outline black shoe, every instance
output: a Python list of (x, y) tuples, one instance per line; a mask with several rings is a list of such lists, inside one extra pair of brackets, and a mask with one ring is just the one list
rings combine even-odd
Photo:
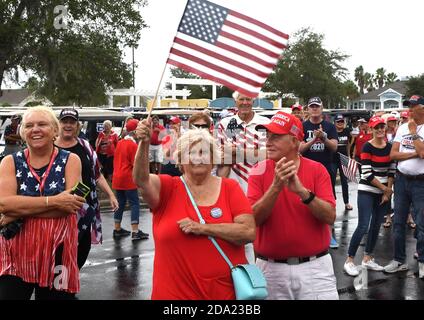
[(123, 236), (128, 236), (132, 233), (131, 232), (122, 228), (119, 230), (113, 230), (113, 237), (116, 238), (125, 237)]
[(136, 231), (138, 232), (132, 232), (132, 238), (133, 242), (135, 240), (142, 240), (147, 239), (149, 238), (149, 234), (145, 233), (140, 230)]

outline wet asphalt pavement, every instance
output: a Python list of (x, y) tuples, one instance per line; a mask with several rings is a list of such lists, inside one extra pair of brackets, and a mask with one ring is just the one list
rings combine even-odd
[[(104, 240), (103, 244), (93, 246), (87, 261), (81, 272), (81, 290), (77, 297), (82, 300), (149, 300), (151, 292), (151, 280), (153, 264), (154, 248), (151, 226), (151, 213), (144, 207), (140, 214), (140, 229), (150, 234), (150, 239), (132, 242), (130, 236), (116, 241), (112, 238), (113, 222), (113, 213), (107, 206), (107, 202), (102, 202), (102, 209)], [(417, 271), (418, 267), (417, 261), (413, 259), (416, 242), (413, 236), (413, 230), (407, 227), (407, 241), (406, 245), (407, 259), (409, 267), (408, 271), (388, 275), (381, 272), (367, 271), (367, 283), (365, 287), (355, 289), (354, 283), (361, 284), (359, 280), (344, 274), (343, 267), (350, 239), (357, 225), (356, 185), (350, 182), (350, 202), (355, 208), (351, 211), (344, 211), (340, 185), (336, 186), (337, 200), (337, 219), (335, 225), (336, 238), (340, 245), (338, 249), (331, 249), (340, 300), (424, 300), (424, 281), (418, 279)], [(392, 227), (387, 229), (382, 226), (375, 251), (375, 261), (383, 266), (391, 262), (393, 249)], [(130, 231), (130, 212), (125, 211), (122, 226)], [(364, 248), (361, 244), (355, 259), (355, 264), (360, 264)]]

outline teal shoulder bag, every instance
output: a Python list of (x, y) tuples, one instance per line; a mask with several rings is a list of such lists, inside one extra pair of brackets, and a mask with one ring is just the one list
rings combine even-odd
[[(256, 265), (250, 264), (241, 264), (234, 266), (213, 237), (208, 237), (229, 266), (230, 267), (236, 298), (238, 300), (264, 300), (268, 295), (266, 284), (266, 281), (260, 269)], [(182, 175), (180, 178), (184, 185), (191, 202), (199, 218), (200, 224), (205, 224), (205, 221), (202, 216)]]

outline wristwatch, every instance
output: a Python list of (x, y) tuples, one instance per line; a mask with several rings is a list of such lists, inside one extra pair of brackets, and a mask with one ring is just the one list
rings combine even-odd
[(413, 134), (411, 137), (413, 141), (420, 139), (420, 136), (417, 134)]
[(312, 192), (312, 191), (308, 190), (309, 194), (309, 197), (304, 200), (302, 200), (302, 203), (306, 204), (310, 204), (308, 203), (312, 202), (316, 195)]

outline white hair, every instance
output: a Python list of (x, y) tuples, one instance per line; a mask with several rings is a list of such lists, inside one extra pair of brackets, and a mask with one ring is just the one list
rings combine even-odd
[(181, 170), (181, 164), (188, 164), (188, 161), (191, 147), (199, 143), (206, 149), (211, 152), (211, 164), (217, 164), (221, 163), (221, 151), (217, 141), (210, 133), (209, 131), (205, 129), (194, 128), (184, 132), (177, 142), (176, 150), (173, 155), (174, 159), (176, 163)]
[(240, 92), (236, 91), (234, 91), (232, 95), (233, 99), (236, 100), (239, 98), (240, 94)]

